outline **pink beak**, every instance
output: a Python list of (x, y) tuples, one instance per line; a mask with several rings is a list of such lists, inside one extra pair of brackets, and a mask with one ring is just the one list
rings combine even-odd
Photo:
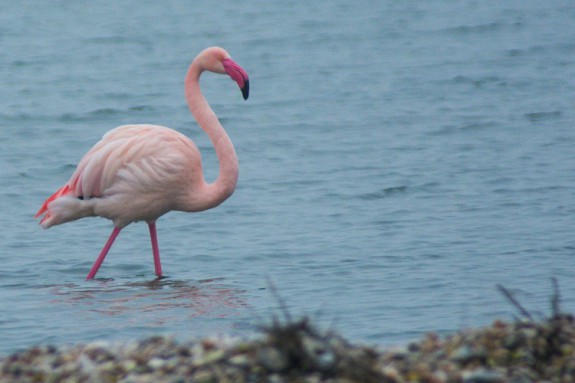
[(249, 78), (245, 70), (230, 58), (227, 58), (222, 61), (224, 68), (226, 72), (238, 85), (242, 92), (244, 100), (247, 100), (249, 95)]

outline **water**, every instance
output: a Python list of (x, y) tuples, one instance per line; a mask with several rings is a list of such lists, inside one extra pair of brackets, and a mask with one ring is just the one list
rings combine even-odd
[[(508, 287), (529, 311), (548, 314), (552, 275), (559, 279), (564, 310), (575, 310), (575, 286), (573, 282), (575, 210), (575, 7), (572, 1), (399, 2), (374, 1), (286, 4), (260, 1), (244, 3), (172, 2), (4, 3), (0, 19), (0, 146), (0, 262), (0, 354), (40, 343), (65, 344), (100, 339), (131, 339), (159, 333), (188, 337), (224, 334), (251, 334), (281, 306), (269, 287), (272, 282), (294, 315), (309, 315), (355, 341), (383, 345), (405, 342), (431, 330), (445, 334), (518, 314), (496, 290), (496, 283)], [(240, 160), (240, 181), (236, 193), (219, 208), (199, 214), (171, 213), (157, 221), (166, 279), (156, 282), (146, 225), (130, 225), (121, 234), (94, 282), (83, 280), (113, 227), (104, 219), (87, 219), (42, 231), (33, 218), (42, 201), (67, 180), (79, 159), (107, 130), (125, 123), (156, 123), (176, 128), (193, 138), (201, 149), (208, 180), (217, 177), (217, 161), (207, 137), (194, 125), (183, 99), (183, 78), (190, 60), (203, 48), (215, 44), (225, 47), (250, 74), (252, 90), (247, 103), (231, 81), (211, 74), (203, 77), (203, 89), (235, 144)]]

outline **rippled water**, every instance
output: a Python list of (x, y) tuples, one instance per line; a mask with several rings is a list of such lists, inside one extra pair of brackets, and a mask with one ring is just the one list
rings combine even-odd
[[(575, 6), (572, 1), (399, 2), (375, 1), (288, 4), (269, 2), (174, 2), (6, 3), (0, 16), (0, 98), (0, 261), (0, 353), (39, 343), (61, 344), (98, 339), (126, 339), (160, 333), (188, 337), (222, 334), (250, 334), (280, 306), (269, 286), (273, 283), (294, 314), (308, 314), (354, 340), (377, 344), (404, 342), (432, 329), (445, 333), (517, 314), (494, 287), (503, 283), (531, 311), (547, 313), (552, 275), (560, 281), (564, 309), (574, 311), (575, 287), (572, 278), (575, 253)], [(113, 226), (103, 219), (87, 219), (42, 231), (33, 218), (42, 201), (67, 180), (81, 156), (109, 129), (125, 123), (156, 123), (176, 128), (193, 138), (201, 149), (208, 180), (216, 177), (217, 161), (206, 136), (194, 124), (183, 99), (183, 77), (192, 58), (210, 44), (224, 46), (250, 74), (251, 94), (246, 103), (231, 81), (211, 74), (203, 77), (203, 89), (236, 146), (241, 163), (238, 191), (219, 208), (199, 214), (171, 213), (157, 221), (166, 279), (155, 281), (147, 227), (137, 223), (123, 230), (94, 282), (83, 280)]]

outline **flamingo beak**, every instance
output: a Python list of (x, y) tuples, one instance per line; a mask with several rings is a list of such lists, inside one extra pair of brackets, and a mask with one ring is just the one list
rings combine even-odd
[(245, 70), (230, 58), (227, 58), (222, 61), (224, 68), (226, 72), (238, 85), (242, 93), (244, 100), (247, 100), (249, 96), (249, 78)]

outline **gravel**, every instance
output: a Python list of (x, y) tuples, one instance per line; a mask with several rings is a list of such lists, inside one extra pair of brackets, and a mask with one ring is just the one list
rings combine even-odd
[(272, 324), (262, 329), (262, 336), (253, 340), (231, 339), (207, 339), (185, 342), (179, 342), (169, 337), (154, 337), (122, 343), (98, 342), (67, 347), (39, 346), (21, 351), (0, 359), (0, 382), (121, 382), (125, 383), (156, 382), (238, 383), (247, 382), (269, 382), (273, 383), (308, 382), (369, 383), (373, 382), (396, 383), (418, 382), (427, 383), (480, 383), (575, 382), (575, 324), (573, 316), (557, 313), (552, 317), (542, 321), (519, 320), (509, 323), (498, 320), (488, 327), (462, 331), (443, 338), (434, 333), (429, 333), (421, 339), (406, 345), (383, 349), (351, 343), (334, 333), (320, 331), (306, 319), (284, 321), (274, 320)]

